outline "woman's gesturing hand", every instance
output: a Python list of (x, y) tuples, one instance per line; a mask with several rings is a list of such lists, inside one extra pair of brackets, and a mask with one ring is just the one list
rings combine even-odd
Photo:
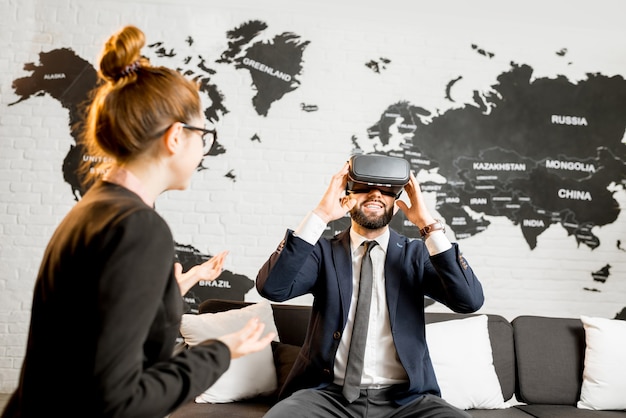
[(196, 284), (201, 280), (208, 281), (212, 281), (219, 277), (222, 272), (225, 259), (229, 252), (228, 250), (225, 250), (212, 257), (202, 264), (194, 266), (184, 273), (182, 272), (183, 266), (178, 262), (174, 264), (175, 275), (181, 291), (181, 295), (183, 296)]
[(265, 324), (260, 322), (259, 318), (251, 318), (242, 329), (236, 332), (217, 338), (229, 347), (231, 354), (231, 359), (235, 359), (261, 350), (267, 346), (276, 336), (275, 332), (271, 332), (261, 338), (261, 336), (265, 328)]

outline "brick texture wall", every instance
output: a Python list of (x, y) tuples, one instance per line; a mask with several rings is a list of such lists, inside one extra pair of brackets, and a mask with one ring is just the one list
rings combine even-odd
[[(170, 224), (176, 240), (212, 254), (228, 248), (227, 269), (254, 279), (258, 269), (280, 241), (287, 227), (295, 228), (303, 216), (316, 205), (330, 179), (352, 152), (351, 136), (366, 137), (366, 129), (379, 120), (382, 111), (392, 103), (407, 101), (436, 113), (471, 101), (474, 91), (487, 91), (500, 73), (509, 70), (512, 61), (532, 66), (535, 78), (563, 75), (574, 81), (593, 73), (624, 77), (626, 73), (625, 30), (622, 20), (626, 7), (620, 0), (526, 2), (516, 10), (495, 0), (421, 2), (393, 0), (384, 2), (322, 0), (317, 2), (230, 0), (219, 3), (196, 0), (165, 1), (11, 0), (0, 3), (0, 293), (0, 392), (10, 392), (16, 385), (26, 343), (33, 284), (46, 243), (59, 222), (75, 202), (60, 166), (73, 141), (68, 128), (68, 113), (57, 100), (45, 94), (17, 104), (12, 81), (28, 74), (23, 64), (39, 61), (39, 53), (65, 47), (95, 65), (102, 43), (115, 29), (133, 23), (145, 31), (149, 43), (163, 41), (169, 48), (190, 50), (185, 38), (194, 38), (192, 50), (214, 61), (227, 46), (226, 32), (250, 20), (265, 21), (267, 37), (291, 31), (307, 41), (300, 87), (272, 105), (266, 118), (256, 113), (251, 103), (254, 93), (248, 72), (211, 64), (218, 71), (214, 80), (224, 95), (228, 112), (217, 126), (228, 153), (209, 159), (209, 169), (196, 173), (189, 190), (165, 193), (157, 202), (157, 209)], [(498, 313), (510, 319), (520, 314), (577, 317), (581, 314), (613, 318), (626, 304), (626, 253), (614, 243), (626, 241), (626, 216), (623, 212), (611, 226), (593, 229), (603, 244), (594, 250), (579, 245), (557, 224), (540, 236), (537, 247), (531, 251), (518, 226), (503, 218), (493, 218), (487, 231), (458, 242), (483, 283), (487, 299), (481, 312)], [(610, 276), (605, 283), (594, 283), (590, 273), (610, 263)], [(446, 84), (460, 75), (454, 103), (444, 99)], [(379, 74), (368, 69), (364, 63), (385, 58), (392, 60)], [(626, 193), (622, 187), (615, 195), (622, 209), (626, 206)], [(301, 112), (302, 103), (318, 106), (317, 112)], [(254, 288), (245, 296), (248, 301), (260, 300)], [(568, 48), (567, 60), (555, 55), (555, 51)], [(473, 45), (493, 53), (492, 57), (479, 54)], [(306, 296), (291, 303), (311, 303)], [(178, 66), (180, 61), (170, 60), (163, 65)], [(231, 172), (236, 176), (235, 181), (224, 174)]]

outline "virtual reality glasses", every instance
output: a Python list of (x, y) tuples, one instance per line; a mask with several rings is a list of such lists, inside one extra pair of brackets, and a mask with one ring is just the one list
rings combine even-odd
[(347, 181), (346, 193), (367, 193), (372, 189), (377, 189), (383, 194), (397, 198), (399, 197), (405, 185), (409, 182), (410, 176), (410, 165), (408, 161), (402, 158), (371, 154), (367, 155), (361, 154), (351, 156), (349, 162), (348, 183)]

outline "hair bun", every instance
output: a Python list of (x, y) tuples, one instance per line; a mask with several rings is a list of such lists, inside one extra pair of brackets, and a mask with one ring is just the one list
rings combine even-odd
[(100, 59), (100, 75), (105, 79), (111, 82), (115, 82), (120, 79), (135, 73), (140, 68), (149, 64), (141, 59), (141, 50), (145, 44), (145, 35), (140, 29), (134, 26), (126, 26), (111, 36), (105, 44)]

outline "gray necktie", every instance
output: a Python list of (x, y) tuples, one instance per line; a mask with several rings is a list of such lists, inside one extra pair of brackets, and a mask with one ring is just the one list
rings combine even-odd
[(375, 241), (364, 241), (365, 251), (361, 265), (359, 291), (350, 347), (347, 364), (344, 384), (343, 389), (343, 395), (350, 403), (358, 398), (360, 393), (360, 385), (362, 373), (370, 310), (373, 278), (370, 251), (378, 243)]

